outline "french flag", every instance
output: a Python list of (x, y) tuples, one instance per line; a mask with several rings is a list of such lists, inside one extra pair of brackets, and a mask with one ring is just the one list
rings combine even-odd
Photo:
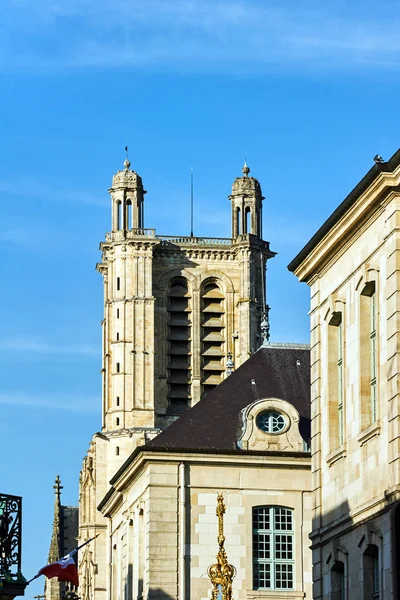
[(44, 575), (48, 578), (57, 577), (59, 581), (71, 582), (74, 586), (78, 587), (79, 581), (77, 567), (75, 559), (78, 550), (75, 550), (70, 553), (56, 562), (48, 565), (39, 570), (37, 576)]

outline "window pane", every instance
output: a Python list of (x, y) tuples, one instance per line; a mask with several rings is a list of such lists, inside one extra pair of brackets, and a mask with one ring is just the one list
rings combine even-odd
[(253, 510), (253, 528), (255, 529), (270, 530), (270, 513), (269, 509), (265, 508), (262, 508)]
[(292, 511), (288, 509), (280, 508), (275, 508), (275, 530), (282, 530), (289, 531), (293, 529), (292, 520)]
[(292, 548), (293, 540), (293, 535), (275, 535), (275, 559), (287, 559), (291, 560), (293, 557), (293, 546)]
[(253, 550), (255, 559), (270, 559), (270, 538), (269, 534), (259, 534), (255, 533), (253, 536)]
[(262, 589), (271, 589), (271, 565), (267, 563), (255, 563), (254, 566), (254, 588), (257, 589), (261, 588)]
[(276, 570), (275, 583), (276, 589), (289, 589), (293, 588), (293, 564), (282, 564), (276, 563)]

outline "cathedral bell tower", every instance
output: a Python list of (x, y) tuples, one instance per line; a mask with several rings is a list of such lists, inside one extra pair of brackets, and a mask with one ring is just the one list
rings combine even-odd
[[(235, 179), (231, 195), (233, 231), (230, 238), (160, 235), (144, 226), (144, 190), (141, 177), (131, 169), (127, 158), (123, 169), (114, 175), (110, 190), (112, 209), (111, 230), (100, 245), (102, 258), (97, 267), (104, 280), (104, 317), (102, 324), (102, 430), (94, 434), (81, 471), (79, 509), (79, 539), (80, 543), (107, 529), (107, 521), (96, 508), (109, 491), (109, 482), (135, 448), (144, 444), (223, 381), (233, 368), (239, 367), (261, 344), (261, 318), (265, 308), (265, 270), (267, 260), (275, 255), (262, 238), (261, 222), (263, 198), (258, 180), (249, 176), (249, 167), (243, 166), (243, 176)], [(107, 572), (103, 570), (95, 571), (94, 566), (110, 551), (107, 535), (93, 539), (93, 558), (81, 560), (82, 600), (106, 600)]]
[(135, 437), (135, 428), (139, 428), (139, 435), (143, 438), (143, 430), (154, 428), (154, 305), (152, 274), (153, 248), (159, 243), (152, 230), (144, 230), (144, 190), (141, 177), (130, 168), (130, 162), (126, 158), (123, 169), (115, 174), (109, 191), (112, 203), (112, 231), (106, 235), (106, 241), (101, 244), (102, 262), (96, 267), (103, 276), (104, 284), (103, 357), (103, 432), (128, 432)]

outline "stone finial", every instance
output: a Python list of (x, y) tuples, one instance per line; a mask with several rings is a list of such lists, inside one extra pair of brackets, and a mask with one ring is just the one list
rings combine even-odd
[(246, 159), (243, 167), (242, 170), (243, 175), (247, 178), (250, 172), (250, 169), (247, 164)]
[(131, 165), (131, 164), (129, 160), (128, 150), (128, 146), (125, 146), (126, 158), (124, 162), (124, 165), (125, 171), (128, 171)]
[(262, 347), (264, 347), (268, 345), (270, 337), (270, 327), (269, 314), (270, 308), (267, 304), (261, 318), (261, 327)]
[(229, 351), (227, 355), (226, 368), (226, 375), (228, 376), (232, 374), (234, 370), (234, 364), (232, 352)]

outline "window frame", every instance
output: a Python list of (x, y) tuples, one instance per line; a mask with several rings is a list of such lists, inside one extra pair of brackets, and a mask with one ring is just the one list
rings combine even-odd
[[(253, 506), (252, 513), (252, 581), (254, 590), (267, 591), (295, 591), (295, 545), (294, 508), (278, 505)], [(260, 573), (260, 565), (269, 565), (269, 573), (266, 567), (264, 573)], [(285, 522), (289, 523), (290, 520), (290, 528), (278, 527)], [(290, 585), (283, 586), (285, 575)], [(268, 523), (268, 527), (260, 527), (260, 522)], [(269, 575), (269, 586), (261, 583), (267, 581)], [(279, 551), (280, 556), (276, 557)], [(259, 554), (264, 554), (261, 558)], [(270, 554), (266, 558), (265, 554)]]
[(370, 330), (369, 334), (370, 342), (370, 390), (371, 412), (371, 424), (377, 423), (377, 372), (378, 368), (377, 359), (377, 315), (376, 292), (375, 285), (370, 297)]

